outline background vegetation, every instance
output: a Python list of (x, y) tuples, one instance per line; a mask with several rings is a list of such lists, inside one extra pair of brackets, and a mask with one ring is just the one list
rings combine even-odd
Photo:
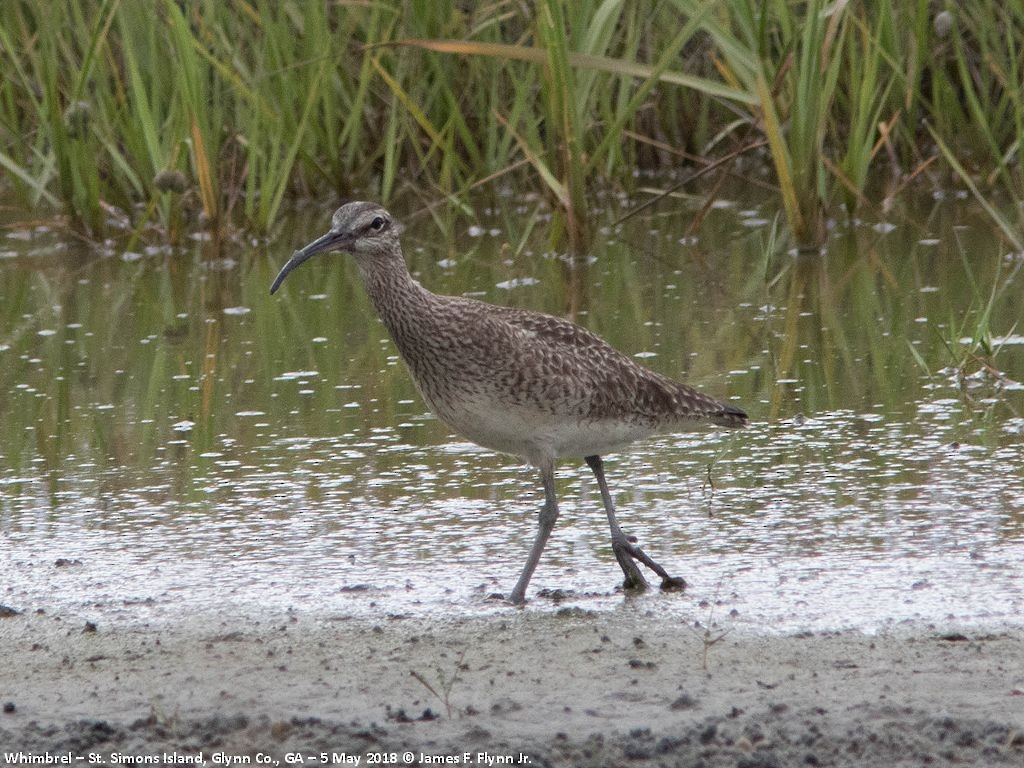
[(518, 189), (543, 191), (557, 213), (552, 237), (569, 251), (583, 251), (592, 240), (588, 212), (595, 184), (634, 189), (638, 168), (678, 173), (680, 182), (703, 169), (721, 177), (743, 164), (771, 167), (766, 180), (779, 197), (791, 235), (804, 245), (821, 242), (827, 218), (887, 206), (911, 183), (929, 179), (940, 188), (955, 178), (980, 198), (1008, 241), (1019, 250), (1024, 178), (1019, 157), (1024, 127), (1024, 0), (974, 0), (957, 4), (919, 0), (718, 0), (616, 0), (455, 2), (278, 0), (68, 0), (46, 3), (9, 0), (0, 4), (0, 158), (6, 186), (24, 206), (64, 211), (84, 232), (99, 238), (113, 219), (139, 232), (152, 225), (173, 239), (198, 221), (220, 236), (229, 224), (264, 233), (278, 222), (285, 200), (361, 194), (389, 201), (398, 196), (416, 197), (442, 218), (469, 211), (475, 186), (511, 174)]
[[(620, 462), (622, 503), (652, 509), (648, 531), (679, 525), (668, 509), (706, 509), (690, 517), (743, 553), (762, 553), (765, 530), (788, 558), (796, 541), (775, 523), (795, 520), (816, 554), (836, 546), (836, 531), (855, 531), (844, 553), (891, 552), (891, 540), (940, 551), (967, 529), (1011, 546), (1020, 539), (1024, 369), (1021, 238), (1024, 0), (948, 3), (920, 0), (629, 0), (405, 2), (382, 0), (0, 0), (0, 516), (40, 541), (102, 540), (141, 563), (135, 543), (189, 556), (220, 535), (234, 553), (287, 530), (334, 558), (326, 526), (385, 542), (405, 541), (420, 570), (451, 541), (462, 547), (500, 514), (519, 527), (536, 502), (509, 458), (467, 450), (430, 416), (372, 310), (351, 259), (318, 259), (295, 274), (274, 298), (266, 290), (290, 250), (317, 233), (342, 197), (384, 198), (409, 225), (402, 241), (411, 270), (430, 289), (569, 316), (652, 368), (742, 405), (757, 425), (726, 443), (684, 435), (642, 446)], [(689, 528), (672, 534), (681, 553), (694, 546)], [(720, 483), (713, 514), (702, 489)], [(585, 548), (575, 531), (563, 539), (567, 548)]]

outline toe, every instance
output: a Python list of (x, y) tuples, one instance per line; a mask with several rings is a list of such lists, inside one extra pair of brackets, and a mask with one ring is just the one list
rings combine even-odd
[(660, 589), (664, 591), (682, 591), (686, 589), (687, 585), (686, 581), (681, 577), (666, 576), (662, 580)]

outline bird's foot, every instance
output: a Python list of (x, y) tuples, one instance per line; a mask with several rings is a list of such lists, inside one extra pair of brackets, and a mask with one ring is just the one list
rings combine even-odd
[(669, 576), (667, 577), (663, 577), (660, 587), (661, 591), (682, 591), (686, 589), (688, 583), (681, 577), (677, 577)]
[(641, 563), (650, 569), (661, 578), (660, 588), (664, 591), (680, 591), (686, 588), (686, 583), (683, 578), (670, 576), (664, 568), (645, 553), (636, 543), (635, 537), (612, 538), (613, 551), (625, 575), (623, 587), (627, 590), (642, 591), (648, 588), (648, 583), (636, 563)]
[(512, 604), (510, 599), (504, 593), (498, 592), (493, 592), (488, 594), (484, 598), (485, 601), (489, 602), (507, 604)]

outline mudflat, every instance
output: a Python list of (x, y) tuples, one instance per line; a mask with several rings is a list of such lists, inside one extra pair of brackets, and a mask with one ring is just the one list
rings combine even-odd
[(198, 615), (158, 625), (90, 623), (79, 617), (24, 613), (0, 619), (0, 743), (7, 765), (61, 759), (73, 764), (254, 764), (630, 766), (921, 766), (925, 765), (1020, 766), (1024, 763), (1024, 630), (1014, 627), (983, 630), (908, 623), (872, 634), (850, 631), (778, 635), (746, 627), (710, 628), (633, 609), (607, 611), (529, 606), (472, 618), (382, 616), (379, 621), (283, 613), (267, 617)]

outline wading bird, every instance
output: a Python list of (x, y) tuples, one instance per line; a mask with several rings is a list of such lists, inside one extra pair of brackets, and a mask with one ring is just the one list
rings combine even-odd
[(270, 286), (272, 295), (291, 271), (317, 254), (339, 251), (353, 255), (367, 293), (431, 411), (454, 431), (483, 447), (521, 457), (540, 470), (545, 496), (536, 537), (509, 601), (523, 604), (528, 586), (558, 516), (554, 469), (557, 458), (583, 457), (596, 477), (611, 530), (612, 550), (625, 576), (625, 589), (641, 589), (648, 586), (637, 561), (661, 576), (663, 589), (683, 589), (685, 580), (671, 576), (620, 529), (604, 474), (601, 455), (653, 434), (688, 430), (707, 424), (741, 428), (749, 422), (743, 410), (715, 400), (686, 385), (649, 370), (610, 346), (595, 334), (568, 321), (542, 313), (493, 305), (468, 298), (433, 294), (410, 275), (401, 250), (398, 225), (386, 210), (373, 202), (351, 202), (335, 211), (329, 232), (294, 253)]

